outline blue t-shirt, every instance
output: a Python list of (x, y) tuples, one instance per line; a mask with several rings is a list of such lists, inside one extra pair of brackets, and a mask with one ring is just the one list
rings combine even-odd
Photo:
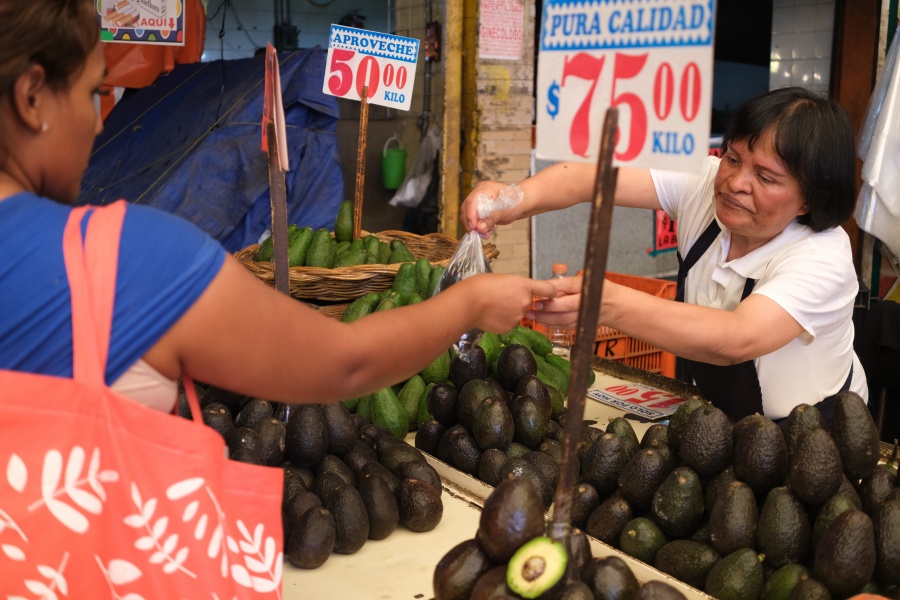
[[(71, 300), (62, 252), (62, 237), (71, 207), (28, 193), (20, 193), (0, 202), (0, 315), (0, 368), (63, 377), (72, 377), (72, 337)], [(106, 377), (107, 384), (112, 384), (136, 361), (144, 355), (195, 302), (220, 270), (225, 258), (225, 251), (218, 242), (186, 220), (149, 207), (128, 205), (124, 221), (120, 244), (114, 313)], [(87, 217), (82, 224), (82, 234), (86, 231)]]

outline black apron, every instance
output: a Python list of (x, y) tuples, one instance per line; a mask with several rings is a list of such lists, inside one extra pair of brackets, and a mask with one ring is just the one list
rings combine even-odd
[[(754, 361), (750, 360), (734, 365), (721, 366), (692, 360), (684, 359), (688, 372), (707, 399), (720, 409), (734, 422), (746, 416), (756, 413), (763, 414), (761, 389)], [(684, 302), (686, 277), (693, 266), (708, 250), (721, 231), (717, 222), (714, 218), (683, 259), (679, 251), (677, 255), (679, 266), (677, 284), (676, 301)], [(833, 409), (834, 395), (816, 404), (826, 423), (830, 426)], [(747, 278), (740, 301), (750, 295), (757, 281)], [(853, 369), (851, 364), (850, 372), (840, 392), (848, 390), (851, 382)]]

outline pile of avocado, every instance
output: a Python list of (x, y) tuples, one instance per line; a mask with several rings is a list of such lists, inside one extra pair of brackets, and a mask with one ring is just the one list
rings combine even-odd
[[(298, 568), (313, 569), (323, 564), (332, 553), (353, 554), (369, 539), (378, 540), (386, 538), (400, 525), (417, 532), (431, 531), (443, 517), (442, 488), (440, 477), (421, 451), (394, 436), (392, 432), (352, 415), (343, 403), (326, 405), (310, 404), (292, 406), (285, 422), (285, 407), (259, 398), (251, 398), (210, 386), (200, 395), (203, 421), (222, 435), (229, 449), (229, 458), (252, 464), (283, 467), (284, 476), (282, 511), (285, 556)], [(179, 402), (179, 415), (191, 418), (183, 394)]]
[[(390, 245), (374, 235), (353, 239), (353, 202), (348, 200), (341, 203), (332, 232), (325, 228), (314, 230), (307, 226), (301, 227), (295, 224), (288, 225), (288, 266), (293, 267), (302, 266), (324, 268), (335, 268), (368, 264), (392, 264), (417, 260), (400, 239), (391, 240)], [(260, 244), (256, 261), (273, 261), (274, 240), (271, 235)]]
[(462, 542), (446, 553), (438, 563), (433, 574), (434, 600), (496, 600), (518, 598), (546, 598), (556, 600), (632, 599), (637, 600), (686, 600), (682, 592), (661, 581), (652, 581), (641, 585), (625, 561), (616, 556), (593, 557), (588, 539), (583, 531), (574, 528), (566, 541), (558, 541), (546, 536), (543, 503), (537, 488), (528, 479), (511, 477), (501, 481), (484, 503), (475, 537)]

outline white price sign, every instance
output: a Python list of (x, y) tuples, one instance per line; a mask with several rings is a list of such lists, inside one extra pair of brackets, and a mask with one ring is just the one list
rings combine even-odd
[(367, 98), (369, 103), (405, 110), (410, 108), (417, 59), (419, 51), (419, 40), (415, 39), (337, 25), (332, 25), (330, 34), (323, 88), (323, 93), (360, 101), (363, 87), (367, 85)]
[(708, 153), (711, 111), (714, 16), (715, 0), (632, 0), (626, 3), (612, 0), (544, 0), (541, 26), (537, 89), (537, 156), (544, 159), (596, 161), (606, 109), (612, 106), (619, 108), (615, 161), (617, 165), (688, 171), (699, 171)]
[(601, 389), (593, 388), (587, 391), (587, 396), (603, 403), (647, 419), (653, 420), (670, 416), (685, 399), (677, 395), (642, 384), (614, 379), (614, 383)]

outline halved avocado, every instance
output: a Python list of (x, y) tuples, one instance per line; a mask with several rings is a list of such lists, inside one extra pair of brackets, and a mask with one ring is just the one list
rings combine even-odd
[(528, 599), (537, 598), (549, 590), (562, 579), (566, 571), (568, 557), (565, 548), (562, 543), (545, 536), (539, 536), (526, 543), (515, 552), (509, 561), (507, 569), (507, 586), (522, 597)]

